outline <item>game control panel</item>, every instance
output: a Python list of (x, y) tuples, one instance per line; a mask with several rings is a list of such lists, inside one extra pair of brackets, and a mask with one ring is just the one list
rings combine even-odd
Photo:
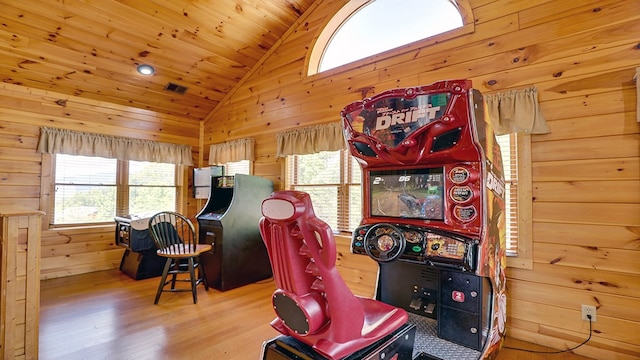
[(352, 252), (358, 254), (365, 254), (380, 262), (385, 262), (396, 260), (423, 263), (429, 265), (441, 265), (462, 270), (475, 270), (474, 256), (476, 251), (477, 241), (457, 235), (435, 230), (408, 225), (398, 224), (380, 223), (373, 225), (365, 225), (358, 228), (354, 231), (351, 247)]

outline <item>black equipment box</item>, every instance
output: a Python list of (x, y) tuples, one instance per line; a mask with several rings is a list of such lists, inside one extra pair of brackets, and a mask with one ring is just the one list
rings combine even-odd
[(481, 351), (489, 332), (490, 300), (491, 289), (488, 279), (467, 273), (455, 271), (443, 270), (440, 275), (441, 279), (440, 286), (440, 304), (438, 316), (438, 336), (443, 339)]
[(149, 216), (142, 216), (131, 215), (122, 217), (115, 217), (116, 224), (115, 237), (117, 245), (126, 248), (120, 264), (120, 270), (132, 278), (136, 280), (159, 276), (162, 274), (166, 259), (160, 257), (156, 254), (157, 249), (148, 230), (148, 226)]
[(125, 252), (121, 261), (119, 270), (136, 280), (144, 279), (159, 276), (162, 274), (166, 259), (158, 256), (156, 253), (156, 248), (140, 252), (134, 252), (128, 249)]

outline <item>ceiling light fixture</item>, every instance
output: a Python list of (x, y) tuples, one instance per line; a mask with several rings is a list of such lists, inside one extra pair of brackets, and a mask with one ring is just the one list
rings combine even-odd
[(150, 65), (144, 64), (140, 65), (137, 68), (138, 73), (139, 73), (143, 75), (152, 75), (155, 73), (155, 69)]

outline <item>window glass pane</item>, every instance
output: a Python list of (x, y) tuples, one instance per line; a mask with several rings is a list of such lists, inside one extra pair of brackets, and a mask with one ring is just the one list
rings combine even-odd
[(507, 256), (517, 256), (518, 246), (518, 215), (517, 208), (518, 204), (517, 199), (518, 192), (517, 163), (517, 146), (515, 134), (507, 134), (505, 135), (496, 136), (496, 140), (500, 146), (501, 150), (503, 165), (503, 169), (505, 180), (505, 207)]
[(129, 164), (129, 185), (156, 185), (175, 186), (175, 173), (176, 165), (173, 164), (148, 162), (130, 161)]
[(349, 226), (348, 230), (351, 231), (355, 230), (359, 225), (362, 218), (362, 192), (361, 185), (350, 185), (349, 188)]
[(172, 164), (149, 162), (129, 161), (129, 206), (128, 213), (133, 214), (154, 213), (160, 211), (175, 211), (176, 207), (176, 198), (175, 177), (176, 165)]
[(55, 192), (54, 224), (65, 224), (94, 223), (112, 221), (115, 214), (116, 194), (116, 186), (91, 186), (63, 185), (57, 184)]
[(161, 211), (176, 211), (176, 191), (175, 187), (161, 187), (145, 186), (143, 187), (131, 187), (129, 191), (129, 213), (134, 214), (153, 213)]
[(355, 157), (354, 157), (345, 151), (346, 157), (346, 161), (348, 164), (347, 172), (348, 186), (348, 219), (347, 230), (352, 232), (357, 227), (358, 227), (362, 218), (362, 192), (361, 185), (362, 171), (360, 166)]
[(56, 154), (53, 220), (54, 224), (65, 224), (94, 223), (112, 221), (115, 214), (116, 200), (116, 181), (117, 161), (113, 159)]
[(362, 170), (359, 164), (355, 159), (353, 156), (349, 155), (351, 158), (350, 165), (351, 163), (351, 179), (350, 183), (355, 184), (360, 184), (362, 181)]
[(224, 165), (224, 175), (229, 176), (237, 174), (243, 174), (250, 175), (250, 168), (251, 162), (248, 160), (244, 160), (240, 161), (234, 162), (229, 162)]
[(356, 11), (348, 18), (342, 24), (334, 34), (323, 54), (318, 71), (324, 71), (426, 38), (441, 33), (463, 26), (461, 14), (451, 0), (375, 0)]
[(116, 168), (117, 160), (104, 158), (94, 157), (76, 156), (61, 154), (57, 154), (55, 159), (56, 163), (55, 176), (55, 183), (78, 184), (95, 184), (97, 185), (104, 184), (116, 185)]
[(288, 165), (287, 184), (289, 189), (306, 192), (310, 195), (316, 215), (321, 219), (329, 224), (334, 232), (352, 231), (358, 226), (361, 219), (362, 198), (360, 181), (361, 177), (361, 171), (360, 167), (347, 151), (333, 151), (304, 155), (294, 155), (287, 158)]
[(307, 192), (311, 199), (314, 211), (317, 217), (326, 222), (334, 232), (339, 229), (338, 224), (338, 186), (296, 186), (295, 190)]
[(339, 151), (335, 151), (331, 152), (327, 151), (318, 153), (301, 156), (295, 156), (297, 167), (295, 175), (295, 184), (340, 184), (340, 173), (341, 155)]

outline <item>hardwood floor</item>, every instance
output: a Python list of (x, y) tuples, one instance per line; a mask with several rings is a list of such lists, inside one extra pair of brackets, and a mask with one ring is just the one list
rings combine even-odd
[[(273, 282), (269, 280), (224, 292), (211, 289), (207, 292), (200, 286), (198, 292), (198, 304), (193, 305), (190, 293), (163, 293), (159, 305), (152, 305), (159, 278), (134, 280), (117, 270), (113, 270), (42, 281), (41, 286), (40, 345), (40, 360), (83, 360), (106, 359), (112, 360), (145, 359), (200, 359), (259, 360), (262, 342), (279, 335), (268, 323), (275, 317), (270, 302), (270, 296), (274, 288)], [(499, 354), (498, 360), (516, 359), (521, 360), (556, 359), (578, 360), (587, 358), (568, 353), (556, 355), (544, 355), (504, 349)], [(508, 338), (505, 345), (540, 350), (551, 349)]]

